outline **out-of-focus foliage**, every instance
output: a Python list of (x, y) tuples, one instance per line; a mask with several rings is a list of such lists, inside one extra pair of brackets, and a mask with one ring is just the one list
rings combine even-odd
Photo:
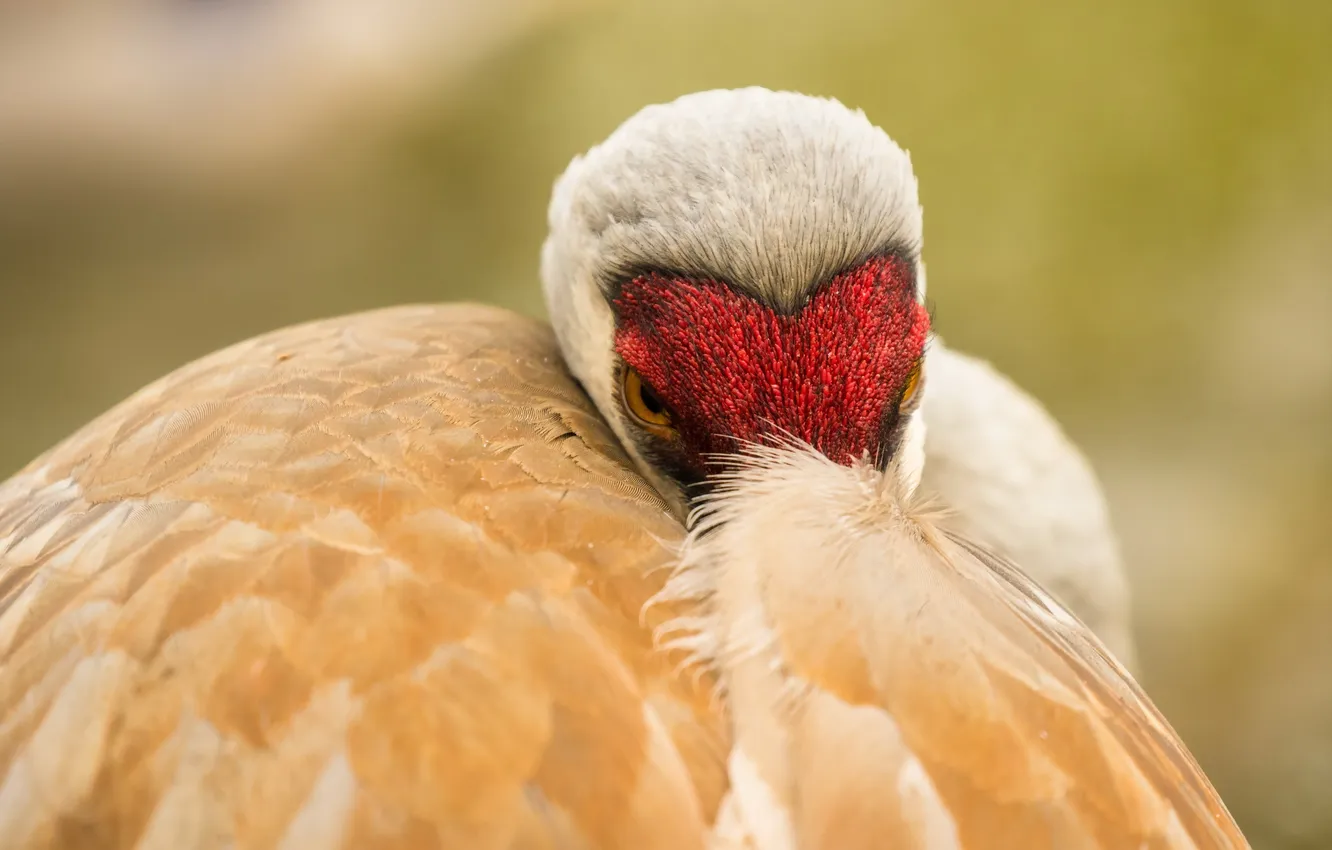
[[(539, 313), (536, 265), (549, 186), (565, 163), (642, 105), (701, 88), (755, 84), (832, 95), (863, 109), (911, 151), (922, 183), (935, 325), (953, 345), (988, 356), (1043, 399), (1087, 448), (1108, 487), (1134, 581), (1145, 684), (1203, 762), (1259, 849), (1332, 847), (1332, 556), (1325, 535), (1332, 493), (1332, 4), (1318, 0), (1123, 0), (1119, 3), (956, 0), (536, 3), (440, 3), (450, 14), (377, 23), (370, 53), (324, 48), (300, 14), (267, 12), (284, 4), (144, 2), (105, 3), (72, 42), (31, 4), (15, 4), (0, 21), (0, 256), (0, 475), (15, 468), (141, 384), (210, 349), (295, 320), (406, 301), (480, 299)], [(360, 4), (337, 45), (354, 44), (371, 11), (405, 16), (431, 4)], [(175, 62), (199, 71), (194, 87), (162, 81)], [(81, 67), (57, 61), (75, 43)]]

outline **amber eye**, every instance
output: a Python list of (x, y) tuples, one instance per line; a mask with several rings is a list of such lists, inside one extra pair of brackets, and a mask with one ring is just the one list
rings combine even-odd
[(624, 371), (623, 384), (623, 397), (625, 406), (644, 428), (657, 436), (669, 439), (675, 435), (675, 430), (672, 425), (672, 417), (659, 397), (643, 381), (638, 372), (627, 366)]
[(899, 409), (905, 409), (912, 403), (917, 393), (920, 382), (922, 364), (922, 360), (917, 360), (907, 377), (899, 404)]

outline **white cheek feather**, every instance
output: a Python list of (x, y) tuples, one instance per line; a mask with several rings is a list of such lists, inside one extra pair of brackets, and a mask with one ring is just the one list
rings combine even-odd
[(909, 496), (915, 493), (921, 481), (925, 464), (925, 449), (926, 427), (924, 419), (917, 410), (904, 430), (901, 441), (896, 451), (895, 460), (903, 493)]

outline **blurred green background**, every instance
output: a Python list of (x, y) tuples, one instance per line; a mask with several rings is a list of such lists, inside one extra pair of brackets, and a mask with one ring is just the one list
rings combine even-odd
[(0, 475), (7, 474), (140, 385), (213, 348), (298, 320), (402, 302), (478, 299), (540, 314), (536, 265), (549, 186), (565, 164), (640, 107), (696, 89), (756, 84), (829, 95), (863, 109), (913, 154), (926, 210), (926, 254), (937, 327), (953, 346), (989, 357), (1042, 399), (1088, 451), (1106, 483), (1134, 586), (1144, 685), (1193, 748), (1258, 849), (1332, 848), (1332, 549), (1327, 543), (1332, 494), (1332, 3), (1193, 0), (1095, 2), (644, 2), (525, 0), (246, 3), (123, 2), (107, 4), (13, 4), (0, 13)]

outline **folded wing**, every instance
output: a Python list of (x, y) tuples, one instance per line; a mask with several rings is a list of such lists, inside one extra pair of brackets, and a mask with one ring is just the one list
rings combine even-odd
[(723, 792), (725, 733), (704, 692), (673, 676), (638, 620), (681, 528), (625, 459), (584, 395), (565, 372), (548, 328), (506, 312), (480, 307), (400, 308), (287, 329), (212, 355), (143, 390), (0, 486), (0, 843), (7, 847), (471, 847), (699, 847)]
[(846, 468), (798, 447), (752, 450), (710, 499), (686, 546), (686, 559), (663, 595), (694, 599), (710, 613), (698, 626), (713, 636), (709, 660), (727, 689), (735, 743), (730, 775), (741, 819), (754, 835), (788, 836), (772, 841), (802, 848), (1169, 848), (1243, 848), (1248, 846), (1200, 768), (1149, 700), (1093, 634), (1015, 566), (947, 531), (906, 493), (892, 469)]

